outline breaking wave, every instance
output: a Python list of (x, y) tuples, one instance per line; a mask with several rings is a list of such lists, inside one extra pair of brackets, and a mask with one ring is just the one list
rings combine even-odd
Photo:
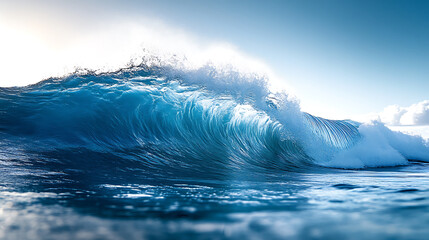
[[(0, 143), (3, 148), (13, 149), (28, 153), (38, 153), (55, 152), (60, 155), (76, 151), (111, 154), (116, 157), (104, 161), (117, 161), (127, 168), (144, 168), (149, 172), (173, 175), (183, 170), (191, 174), (225, 174), (229, 171), (248, 170), (254, 172), (268, 172), (276, 170), (298, 171), (310, 167), (320, 166), (346, 168), (356, 168), (390, 166), (407, 164), (409, 159), (429, 161), (429, 149), (427, 143), (421, 138), (391, 131), (380, 123), (362, 124), (348, 120), (327, 120), (301, 111), (298, 102), (292, 99), (284, 92), (272, 93), (268, 87), (268, 79), (262, 76), (245, 74), (228, 69), (221, 69), (208, 65), (198, 69), (188, 70), (170, 66), (156, 66), (148, 64), (142, 64), (115, 72), (103, 73), (86, 72), (73, 74), (62, 78), (52, 78), (27, 87), (0, 88)], [(85, 165), (75, 158), (76, 169)], [(51, 161), (48, 156), (43, 161)]]

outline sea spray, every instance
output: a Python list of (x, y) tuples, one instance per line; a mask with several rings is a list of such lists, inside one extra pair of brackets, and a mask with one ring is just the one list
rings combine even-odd
[[(283, 91), (277, 92), (270, 90), (268, 77), (262, 75), (238, 72), (231, 67), (221, 67), (208, 64), (198, 68), (186, 68), (180, 59), (167, 63), (154, 59), (145, 59), (141, 64), (113, 72), (99, 73), (85, 71), (60, 78), (52, 78), (33, 85), (19, 88), (1, 88), (0, 93), (0, 125), (2, 141), (26, 142), (25, 147), (34, 151), (48, 151), (54, 149), (84, 148), (93, 151), (125, 154), (129, 149), (138, 150), (139, 154), (134, 154), (133, 158), (149, 168), (160, 169), (167, 167), (178, 171), (197, 168), (211, 173), (221, 169), (244, 169), (265, 173), (267, 169), (288, 170), (302, 169), (309, 165), (348, 168), (377, 167), (406, 164), (408, 159), (429, 160), (427, 147), (422, 139), (393, 132), (379, 124), (371, 128), (348, 120), (327, 120), (301, 111), (298, 102)], [(31, 144), (36, 139), (37, 144)]]

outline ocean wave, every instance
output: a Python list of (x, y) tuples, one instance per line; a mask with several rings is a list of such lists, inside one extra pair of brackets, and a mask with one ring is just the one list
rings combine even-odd
[(197, 169), (209, 172), (215, 172), (221, 169), (245, 169), (253, 171), (282, 170), (296, 170), (318, 165), (328, 167), (355, 168), (389, 166), (407, 164), (407, 159), (429, 160), (428, 144), (423, 139), (391, 131), (380, 124), (361, 124), (348, 120), (328, 120), (301, 111), (298, 102), (292, 99), (284, 92), (273, 93), (269, 90), (267, 77), (245, 74), (229, 69), (219, 69), (209, 65), (197, 69), (187, 70), (169, 66), (157, 66), (145, 64), (107, 73), (82, 72), (60, 78), (52, 78), (30, 86), (0, 89), (0, 140), (3, 145), (17, 146), (31, 152), (83, 148), (93, 152), (113, 153), (125, 159), (132, 159), (152, 169)]

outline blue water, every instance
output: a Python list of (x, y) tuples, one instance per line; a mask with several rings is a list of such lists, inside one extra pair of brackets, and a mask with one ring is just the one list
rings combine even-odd
[(380, 123), (362, 124), (348, 120), (328, 120), (300, 111), (299, 103), (284, 92), (270, 92), (267, 78), (259, 76), (245, 76), (237, 72), (219, 70), (209, 66), (195, 70), (186, 70), (169, 67), (151, 67), (144, 64), (111, 73), (77, 73), (61, 78), (53, 78), (26, 87), (0, 88), (0, 239), (425, 239), (429, 234), (429, 143), (421, 138), (391, 131)]

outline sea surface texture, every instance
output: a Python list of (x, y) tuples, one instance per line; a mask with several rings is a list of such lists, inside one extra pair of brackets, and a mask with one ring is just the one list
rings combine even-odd
[(175, 67), (143, 64), (109, 73), (80, 72), (61, 78), (52, 78), (27, 87), (0, 88), (0, 239), (306, 239), (428, 239), (429, 232), (429, 149), (427, 140), (390, 130), (380, 123), (362, 124), (347, 120), (328, 120), (301, 111), (298, 102), (283, 92), (270, 91), (268, 81), (265, 77), (207, 66), (192, 70)]

